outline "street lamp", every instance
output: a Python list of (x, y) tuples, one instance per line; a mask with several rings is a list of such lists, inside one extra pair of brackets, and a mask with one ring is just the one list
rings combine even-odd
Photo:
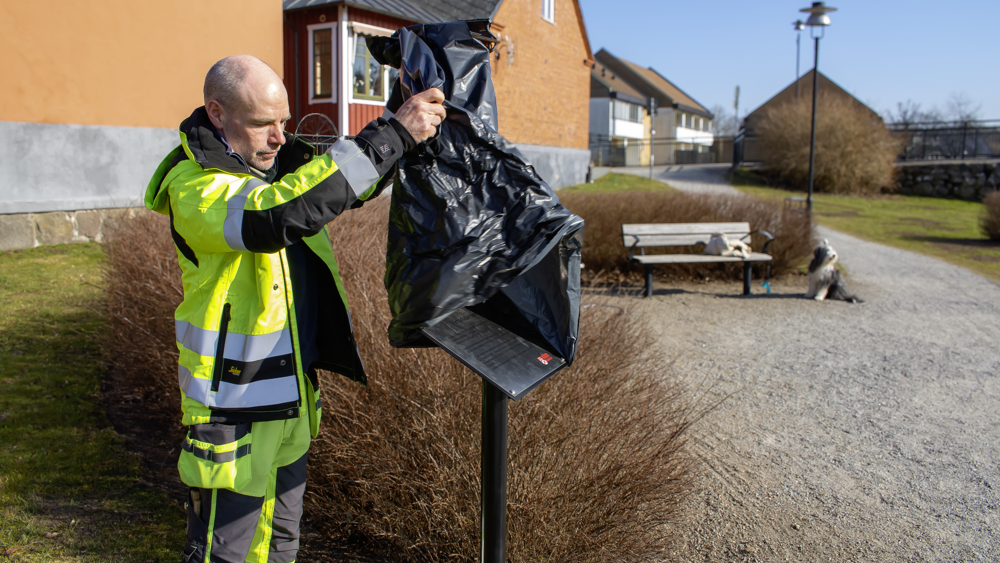
[[(807, 205), (807, 212), (811, 221), (812, 213), (812, 198), (814, 183), (814, 169), (816, 134), (816, 114), (818, 87), (818, 63), (819, 41), (825, 34), (825, 27), (832, 23), (827, 13), (836, 11), (836, 8), (825, 6), (824, 2), (813, 2), (811, 7), (799, 10), (810, 15), (804, 25), (810, 26), (810, 33), (814, 40), (813, 97), (810, 154)], [(814, 34), (818, 27), (819, 35)]]
[(797, 47), (796, 54), (796, 77), (795, 81), (796, 91), (796, 100), (800, 99), (799, 98), (800, 56), (800, 47), (801, 31), (805, 29), (805, 25), (803, 21), (797, 20), (792, 24), (797, 33), (796, 42)]

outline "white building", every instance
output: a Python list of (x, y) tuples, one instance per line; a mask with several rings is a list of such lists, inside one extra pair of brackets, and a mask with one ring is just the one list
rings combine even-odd
[[(714, 142), (712, 131), (713, 114), (702, 105), (652, 68), (644, 68), (634, 63), (621, 59), (602, 48), (595, 56), (595, 63), (591, 73), (591, 151), (595, 164), (600, 164), (606, 154), (611, 165), (649, 165), (651, 143), (654, 164), (712, 162), (711, 148)], [(656, 109), (651, 124), (648, 109), (650, 97), (656, 101)], [(629, 147), (623, 151), (630, 139), (634, 139)], [(616, 158), (624, 152), (624, 159)]]

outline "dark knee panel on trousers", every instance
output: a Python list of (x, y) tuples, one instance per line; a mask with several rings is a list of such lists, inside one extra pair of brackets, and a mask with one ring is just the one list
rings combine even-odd
[(250, 549), (264, 501), (264, 497), (251, 497), (223, 489), (216, 490), (213, 507), (213, 490), (192, 488), (190, 494), (188, 512), (189, 519), (187, 544), (184, 553), (186, 561), (202, 563), (207, 548), (209, 526), (213, 509), (216, 511), (212, 524), (210, 563), (243, 563)]
[(286, 466), (276, 469), (275, 497), (268, 563), (291, 563), (295, 560), (299, 546), (300, 525), (303, 509), (302, 502), (306, 484), (307, 472), (307, 454), (304, 454), (300, 459)]

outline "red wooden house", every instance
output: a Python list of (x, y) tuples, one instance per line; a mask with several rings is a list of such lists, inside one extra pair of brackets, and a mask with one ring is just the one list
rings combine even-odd
[(313, 0), (284, 0), (285, 25), (284, 42), (284, 82), (288, 91), (293, 123), (297, 123), (307, 114), (318, 113), (327, 116), (341, 135), (355, 135), (370, 121), (382, 115), (395, 70), (380, 65), (371, 58), (364, 41), (364, 37), (391, 34), (400, 27), (439, 20), (427, 11), (408, 3), (390, 0), (333, 1)]
[(402, 26), (457, 20), (488, 19), (493, 22), (492, 32), (501, 39), (494, 54), (492, 72), (498, 100), (499, 132), (520, 148), (543, 178), (556, 188), (583, 182), (590, 158), (587, 142), (589, 115), (589, 75), (593, 60), (578, 0), (284, 0), (284, 81), (288, 91), (293, 124), (310, 114), (321, 114), (330, 120), (339, 135), (354, 135), (373, 119), (382, 115), (397, 70), (379, 65), (371, 58), (364, 41), (367, 36), (390, 35)]

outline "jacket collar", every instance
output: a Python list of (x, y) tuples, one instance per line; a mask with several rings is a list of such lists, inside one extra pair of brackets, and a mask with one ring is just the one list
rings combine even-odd
[[(239, 155), (232, 151), (217, 132), (210, 120), (203, 105), (196, 109), (180, 126), (182, 141), (187, 147), (196, 162), (203, 168), (214, 168), (226, 172), (244, 174), (252, 173), (249, 167)], [(279, 178), (294, 170), (312, 158), (315, 152), (313, 147), (289, 133), (285, 133), (287, 143), (279, 149), (276, 159), (277, 178)]]

